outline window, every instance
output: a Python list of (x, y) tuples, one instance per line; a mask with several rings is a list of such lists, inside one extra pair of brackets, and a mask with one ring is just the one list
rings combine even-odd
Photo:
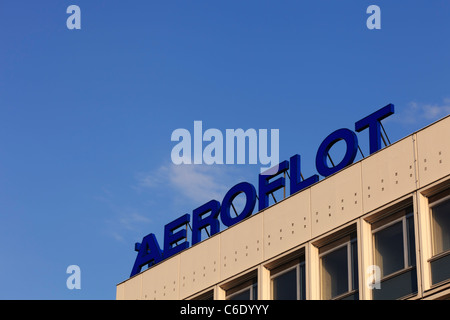
[(305, 266), (304, 255), (300, 258), (295, 259), (290, 262), (280, 266), (271, 270), (271, 284), (272, 300), (306, 300), (305, 271)]
[(192, 299), (195, 300), (214, 300), (214, 291), (212, 290), (210, 291), (209, 291), (198, 296)]
[(358, 263), (356, 232), (355, 232), (334, 242), (324, 246), (319, 249), (320, 267), (321, 291), (321, 299), (327, 299), (358, 300)]
[(430, 203), (432, 242), (432, 249), (433, 257), (429, 260), (431, 267), (431, 279), (433, 285), (441, 282), (450, 279), (450, 190), (447, 190), (429, 199)]
[(253, 279), (249, 280), (248, 280), (226, 291), (226, 300), (257, 300), (257, 285), (256, 278)]
[(399, 211), (377, 222), (372, 225), (373, 242), (374, 264), (380, 268), (380, 285), (378, 289), (375, 287), (372, 292), (373, 298), (376, 300), (381, 299), (386, 300), (402, 298), (412, 294), (417, 293), (417, 279), (415, 247), (413, 207), (408, 207), (407, 209)]

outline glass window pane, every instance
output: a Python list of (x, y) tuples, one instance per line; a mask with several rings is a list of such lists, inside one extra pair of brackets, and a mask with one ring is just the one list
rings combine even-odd
[(322, 268), (321, 269), (321, 279), (322, 299), (330, 299), (349, 291), (348, 284), (349, 281), (348, 276), (348, 260), (347, 253), (348, 247), (344, 246), (324, 255), (321, 259)]
[(413, 293), (417, 293), (417, 278), (416, 267), (410, 270), (394, 277), (388, 279), (381, 282), (380, 289), (373, 289), (373, 300), (391, 300), (398, 299), (404, 297)]
[(450, 201), (447, 201), (438, 205), (437, 205), (432, 208), (433, 231), (434, 255), (450, 250)]
[(248, 280), (244, 280), (238, 284), (237, 284), (230, 288), (226, 290), (226, 300), (256, 300), (257, 298), (257, 278), (255, 278)]
[(450, 279), (450, 254), (431, 262), (432, 283), (435, 284), (445, 280)]
[(274, 277), (272, 281), (273, 295), (273, 300), (297, 300), (297, 286), (298, 282), (297, 277), (297, 270), (298, 269), (294, 268), (278, 276)]
[(408, 255), (408, 266), (415, 266), (416, 264), (415, 242), (414, 223), (414, 221), (413, 216), (406, 218), (407, 228), (408, 249), (409, 250)]
[(300, 300), (306, 300), (306, 271), (305, 264), (303, 263), (301, 264), (300, 265)]
[(252, 293), (251, 300), (256, 300), (258, 299), (257, 290), (258, 292), (257, 286), (255, 283), (252, 287)]
[(381, 268), (381, 276), (383, 277), (404, 268), (404, 255), (403, 232), (402, 222), (400, 221), (379, 231), (374, 234), (375, 256), (375, 264)]
[(251, 300), (250, 292), (250, 288), (247, 290), (243, 291), (239, 293), (234, 294), (227, 298), (227, 300)]
[(355, 241), (351, 243), (351, 247), (352, 265), (352, 286), (351, 290), (357, 290), (358, 288), (358, 263), (357, 246), (357, 242)]

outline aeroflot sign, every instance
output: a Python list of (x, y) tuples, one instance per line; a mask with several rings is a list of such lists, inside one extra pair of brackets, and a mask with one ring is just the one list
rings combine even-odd
[[(253, 185), (247, 182), (241, 182), (231, 188), (225, 195), (221, 203), (213, 199), (192, 211), (192, 233), (191, 244), (193, 245), (201, 241), (201, 230), (209, 226), (210, 236), (220, 232), (219, 218), (223, 225), (230, 227), (251, 215), (256, 205), (257, 194), (256, 189)], [(136, 243), (135, 248), (138, 253), (130, 277), (140, 272), (143, 266), (155, 264), (176, 254), (190, 246), (190, 242), (186, 240), (188, 230), (179, 228), (190, 222), (191, 218), (190, 214), (185, 214), (164, 226), (164, 247), (162, 251), (154, 234), (150, 233), (142, 239), (142, 243)], [(325, 138), (318, 148), (316, 158), (316, 169), (319, 174), (326, 177), (340, 170), (353, 163), (358, 149), (358, 139), (354, 131), (346, 128), (342, 128), (335, 131)], [(289, 161), (285, 160), (265, 172), (259, 174), (258, 193), (258, 212), (269, 206), (269, 195), (274, 192), (286, 186), (285, 178), (281, 176), (274, 180), (273, 178), (289, 170), (290, 175), (290, 195), (308, 187), (319, 180), (319, 175), (315, 174), (305, 179), (301, 179), (301, 156), (297, 154), (291, 157)], [(381, 148), (381, 125), (380, 121), (394, 113), (394, 104), (389, 104), (355, 123), (355, 131), (360, 132), (368, 128), (369, 133), (370, 155)], [(346, 144), (345, 154), (340, 162), (331, 167), (327, 163), (327, 154), (334, 144), (343, 139)], [(243, 210), (235, 216), (230, 215), (230, 209), (233, 201), (240, 193), (244, 193), (246, 197), (246, 203)]]

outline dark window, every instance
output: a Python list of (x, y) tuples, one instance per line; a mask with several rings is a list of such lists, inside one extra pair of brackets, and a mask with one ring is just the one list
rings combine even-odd
[(417, 279), (415, 251), (414, 222), (412, 211), (412, 206), (407, 209), (400, 211), (376, 223), (378, 226), (373, 232), (374, 256), (374, 264), (380, 268), (381, 277), (379, 287), (375, 287), (372, 292), (374, 300), (380, 299), (385, 300), (398, 299), (413, 294), (417, 292)]
[(335, 243), (329, 244), (323, 248), (319, 249), (320, 257), (321, 299), (358, 299), (358, 257), (357, 250), (356, 233), (353, 234), (343, 238)]
[(252, 279), (244, 282), (236, 286), (231, 289), (227, 290), (226, 295), (226, 300), (257, 300), (257, 283), (256, 279)]
[(272, 298), (275, 300), (304, 300), (306, 297), (305, 289), (306, 291), (305, 280), (305, 265), (304, 258), (296, 259), (289, 263), (283, 265), (271, 271), (272, 279), (271, 283), (272, 287)]
[(433, 256), (430, 260), (432, 280), (432, 284), (436, 284), (443, 281), (450, 279), (450, 197), (448, 196), (449, 190), (440, 195), (436, 196), (437, 200), (431, 203), (430, 207), (431, 211), (431, 222), (433, 246)]

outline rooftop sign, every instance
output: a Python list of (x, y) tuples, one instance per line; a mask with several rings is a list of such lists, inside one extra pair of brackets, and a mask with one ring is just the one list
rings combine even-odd
[[(201, 241), (201, 230), (209, 226), (210, 236), (220, 232), (220, 226), (219, 219), (227, 228), (252, 215), (258, 198), (258, 212), (269, 206), (269, 195), (274, 192), (286, 186), (286, 179), (281, 176), (274, 180), (272, 179), (289, 170), (290, 182), (290, 195), (300, 191), (319, 181), (319, 174), (325, 177), (329, 176), (341, 170), (354, 162), (359, 147), (356, 132), (346, 128), (341, 128), (328, 135), (322, 142), (318, 148), (315, 161), (317, 173), (305, 179), (302, 179), (301, 170), (301, 156), (297, 153), (288, 160), (283, 161), (259, 175), (258, 184), (258, 197), (255, 186), (247, 182), (241, 182), (232, 187), (225, 195), (222, 202), (213, 199), (192, 211), (192, 230), (191, 243), (187, 239), (187, 230), (179, 228), (191, 222), (191, 214), (185, 214), (164, 226), (164, 246), (162, 250), (153, 232), (143, 238), (141, 243), (136, 243), (134, 250), (138, 252), (130, 277), (139, 273), (143, 266), (156, 264), (176, 254)], [(368, 128), (369, 136), (370, 154), (381, 149), (381, 121), (394, 113), (394, 104), (389, 104), (355, 123), (355, 131), (360, 132)], [(328, 151), (341, 139), (346, 143), (346, 151), (341, 161), (337, 164), (330, 167), (327, 162)], [(231, 216), (231, 208), (234, 199), (241, 193), (245, 194), (246, 202), (242, 211), (235, 216)]]

